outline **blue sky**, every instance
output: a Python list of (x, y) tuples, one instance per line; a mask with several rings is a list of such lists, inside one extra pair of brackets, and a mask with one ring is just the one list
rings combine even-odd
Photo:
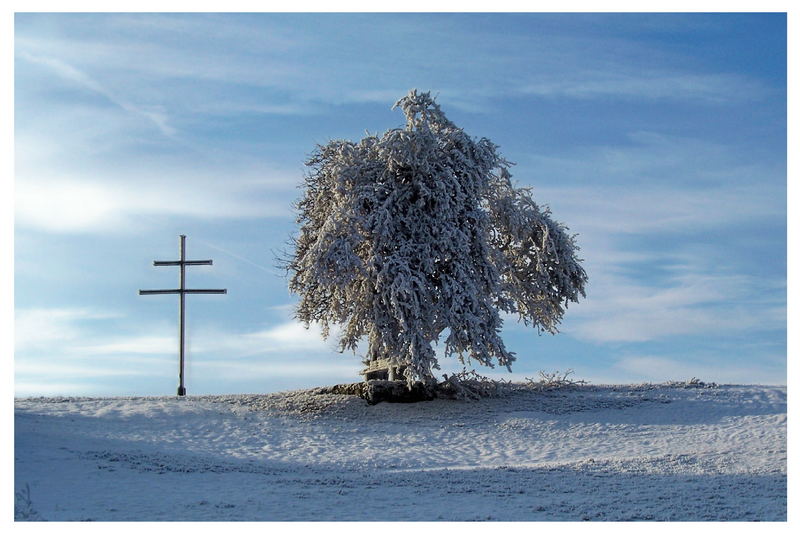
[[(558, 336), (541, 336), (510, 319), (503, 337), (518, 357), (513, 374), (487, 370), (488, 375), (522, 380), (541, 371), (574, 369), (577, 377), (601, 384), (692, 378), (729, 383), (786, 383), (786, 17), (778, 14), (19, 14), (15, 18), (15, 389), (17, 395), (109, 395), (174, 394), (177, 383), (177, 297), (137, 295), (137, 289), (175, 287), (176, 269), (151, 267), (153, 259), (176, 259), (178, 234), (186, 233), (189, 259), (214, 259), (214, 267), (190, 267), (187, 282), (192, 288), (228, 288), (227, 296), (188, 296), (188, 394), (266, 392), (357, 380), (360, 361), (291, 320), (294, 298), (276, 261), (295, 228), (291, 203), (298, 198), (306, 158), (316, 144), (401, 126), (404, 119), (391, 105), (411, 88), (433, 91), (449, 118), (474, 136), (491, 138), (515, 165), (512, 174), (578, 236), (589, 280), (586, 300), (569, 308)], [(441, 361), (446, 372), (459, 368), (451, 361)]]

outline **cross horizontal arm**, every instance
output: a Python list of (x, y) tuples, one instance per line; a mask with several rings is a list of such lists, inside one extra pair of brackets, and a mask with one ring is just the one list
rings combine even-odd
[(182, 261), (178, 260), (176, 261), (154, 261), (153, 264), (155, 266), (180, 266), (181, 264), (186, 265), (213, 265), (213, 260), (190, 260)]
[(183, 292), (187, 294), (227, 294), (227, 289), (185, 289)]
[(169, 290), (139, 290), (139, 295), (147, 295), (168, 294), (180, 294), (181, 290), (179, 289), (173, 289)]
[(227, 294), (227, 289), (183, 289), (185, 290), (177, 289), (166, 289), (164, 290), (139, 290), (139, 295), (175, 294)]

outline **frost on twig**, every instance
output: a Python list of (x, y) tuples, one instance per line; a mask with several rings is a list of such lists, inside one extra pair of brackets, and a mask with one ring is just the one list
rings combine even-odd
[(715, 388), (719, 385), (713, 382), (708, 383), (701, 381), (699, 378), (693, 377), (691, 379), (684, 381), (669, 381), (665, 382), (666, 387), (667, 386), (678, 388)]
[(526, 387), (531, 390), (539, 392), (549, 391), (563, 389), (571, 389), (589, 383), (584, 380), (574, 380), (569, 377), (575, 372), (571, 369), (561, 373), (557, 371), (549, 373), (542, 371), (538, 372), (540, 377), (537, 381), (530, 378), (526, 378), (527, 382)]
[(21, 490), (15, 492), (15, 498), (14, 517), (15, 521), (42, 521), (42, 519), (37, 511), (34, 509), (30, 494), (30, 488), (27, 482)]
[(511, 391), (511, 382), (503, 380), (494, 380), (480, 375), (474, 370), (467, 371), (462, 369), (462, 371), (451, 375), (443, 374), (443, 380), (436, 385), (436, 395), (441, 398), (475, 400), (482, 398), (501, 396)]
[(443, 398), (475, 400), (482, 398), (490, 398), (503, 396), (516, 391), (525, 391), (544, 392), (556, 390), (573, 389), (589, 383), (584, 380), (577, 380), (570, 377), (575, 371), (570, 369), (564, 372), (555, 371), (551, 373), (540, 371), (538, 380), (527, 378), (527, 383), (521, 384), (500, 379), (496, 380), (480, 375), (474, 370), (460, 372), (449, 376), (445, 373), (441, 382), (436, 385), (437, 397)]

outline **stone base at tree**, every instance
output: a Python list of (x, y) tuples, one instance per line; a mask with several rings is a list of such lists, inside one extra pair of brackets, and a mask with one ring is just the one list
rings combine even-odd
[(434, 387), (427, 387), (421, 382), (414, 383), (410, 389), (404, 381), (370, 380), (365, 382), (335, 385), (318, 389), (319, 393), (356, 395), (366, 400), (368, 404), (372, 405), (382, 402), (407, 403), (432, 400), (437, 396)]

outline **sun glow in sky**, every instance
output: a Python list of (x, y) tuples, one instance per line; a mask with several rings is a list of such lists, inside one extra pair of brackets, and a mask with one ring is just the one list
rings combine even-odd
[[(176, 268), (152, 268), (152, 261), (177, 259), (178, 234), (187, 234), (188, 259), (214, 259), (214, 267), (189, 267), (189, 288), (228, 288), (228, 295), (188, 296), (188, 394), (266, 392), (357, 380), (361, 361), (292, 320), (292, 296), (278, 261), (296, 227), (291, 203), (299, 197), (305, 161), (316, 144), (342, 138), (354, 140), (404, 124), (401, 112), (389, 108), (411, 88), (434, 92), (447, 116), (473, 136), (490, 138), (515, 165), (511, 174), (576, 234), (589, 280), (586, 300), (569, 308), (558, 336), (540, 336), (508, 317), (503, 338), (517, 357), (513, 375), (495, 368), (489, 375), (520, 380), (541, 370), (575, 370), (575, 376), (598, 384), (697, 378), (726, 383), (786, 383), (786, 344), (786, 16), (782, 14), (21, 14), (15, 15), (15, 382), (17, 395), (173, 395), (177, 384), (177, 297), (137, 295), (137, 290), (176, 287)], [(450, 360), (441, 362), (447, 373), (460, 368)]]

